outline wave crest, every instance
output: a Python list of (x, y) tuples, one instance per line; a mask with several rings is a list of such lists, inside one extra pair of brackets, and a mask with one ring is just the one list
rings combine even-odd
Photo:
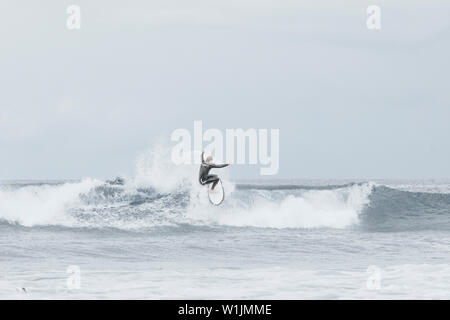
[(67, 210), (80, 205), (80, 194), (88, 191), (98, 185), (102, 184), (102, 182), (94, 179), (87, 179), (80, 182), (55, 185), (32, 185), (15, 188), (4, 186), (0, 189), (0, 219), (25, 226), (44, 225), (72, 225), (73, 221), (72, 217), (67, 214)]
[[(344, 228), (358, 223), (360, 214), (369, 201), (369, 196), (372, 190), (372, 184), (368, 183), (331, 190), (291, 190), (291, 192), (270, 192), (262, 190), (255, 190), (230, 199), (224, 207), (212, 208), (203, 204), (194, 204), (189, 210), (187, 215), (191, 218), (221, 225), (276, 228), (317, 228), (321, 227), (338, 228)], [(243, 198), (244, 194), (248, 199)]]

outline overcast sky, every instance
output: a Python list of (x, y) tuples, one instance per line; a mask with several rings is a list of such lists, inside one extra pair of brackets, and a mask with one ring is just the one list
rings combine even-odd
[[(0, 179), (57, 179), (91, 177), (112, 177), (118, 174), (133, 175), (136, 157), (151, 147), (156, 138), (169, 141), (171, 132), (177, 128), (193, 129), (193, 120), (202, 120), (205, 128), (280, 128), (280, 172), (272, 178), (450, 178), (450, 4), (449, 0), (397, 1), (331, 0), (307, 1), (223, 0), (105, 1), (101, 0), (41, 1), (1, 0), (0, 9)], [(381, 31), (368, 30), (366, 8), (373, 3), (381, 7)], [(81, 7), (81, 30), (67, 30), (67, 7), (72, 3)], [(235, 166), (230, 170), (233, 178), (258, 178), (259, 167)]]

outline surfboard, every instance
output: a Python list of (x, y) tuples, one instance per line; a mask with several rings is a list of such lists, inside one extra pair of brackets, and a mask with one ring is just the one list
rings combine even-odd
[(221, 204), (224, 200), (225, 195), (224, 193), (224, 189), (221, 180), (219, 180), (219, 181), (214, 189), (214, 191), (211, 191), (212, 184), (209, 184), (208, 187), (208, 196), (210, 203), (217, 206)]

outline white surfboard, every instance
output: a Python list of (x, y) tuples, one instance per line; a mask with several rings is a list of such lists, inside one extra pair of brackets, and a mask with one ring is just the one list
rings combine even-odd
[(223, 202), (225, 195), (223, 187), (221, 180), (219, 180), (219, 181), (214, 189), (214, 191), (211, 190), (212, 184), (209, 184), (208, 187), (208, 196), (210, 203), (217, 206), (221, 204)]

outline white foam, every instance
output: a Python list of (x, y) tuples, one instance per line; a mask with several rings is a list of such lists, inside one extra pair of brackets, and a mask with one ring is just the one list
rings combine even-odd
[(170, 148), (164, 144), (156, 145), (150, 150), (139, 157), (136, 166), (136, 174), (129, 184), (138, 187), (151, 187), (160, 192), (166, 193), (175, 191), (180, 188), (187, 188), (198, 180), (198, 166), (192, 165), (176, 165), (171, 161)]
[(66, 214), (67, 209), (72, 208), (78, 205), (80, 200), (79, 195), (102, 183), (100, 181), (91, 179), (86, 179), (82, 181), (74, 183), (67, 183), (59, 185), (49, 185), (29, 186), (21, 187), (17, 189), (10, 189), (4, 186), (0, 190), (0, 218), (9, 222), (16, 223), (26, 226), (43, 225), (69, 225), (71, 220), (71, 216)]
[[(379, 288), (372, 288), (367, 285), (370, 275), (366, 267), (347, 269), (332, 269), (321, 267), (306, 269), (299, 266), (252, 267), (243, 265), (232, 268), (211, 268), (172, 263), (162, 267), (143, 270), (103, 269), (83, 270), (83, 284), (80, 290), (69, 291), (65, 285), (67, 274), (64, 269), (20, 272), (16, 270), (8, 271), (8, 277), (0, 278), (0, 299), (7, 299), (161, 299), (449, 299), (450, 264), (410, 264), (381, 266), (380, 271), (380, 279)], [(26, 286), (26, 293), (21, 289)]]
[(248, 206), (243, 205), (241, 201), (237, 201), (230, 207), (220, 207), (212, 208), (203, 201), (192, 204), (186, 215), (190, 218), (223, 225), (280, 228), (315, 228), (319, 227), (342, 228), (359, 223), (359, 215), (364, 207), (369, 203), (369, 196), (372, 190), (372, 184), (368, 183), (332, 190), (310, 190), (298, 196), (289, 195), (280, 201), (272, 200), (258, 194)]

